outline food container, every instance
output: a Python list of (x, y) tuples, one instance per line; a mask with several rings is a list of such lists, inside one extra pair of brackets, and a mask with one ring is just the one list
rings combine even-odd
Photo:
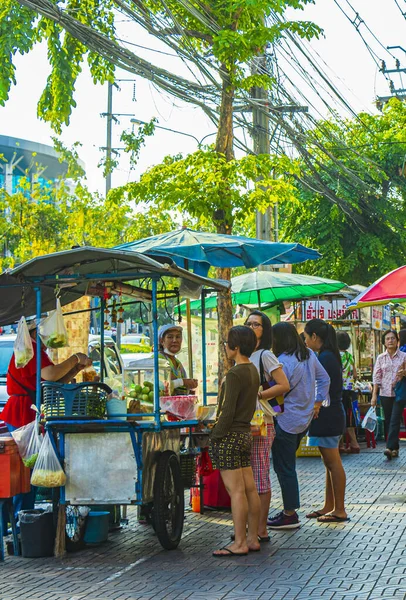
[(160, 397), (160, 404), (161, 410), (171, 416), (171, 415), (182, 419), (196, 419), (197, 401), (197, 396), (186, 395), (184, 396), (164, 396)]

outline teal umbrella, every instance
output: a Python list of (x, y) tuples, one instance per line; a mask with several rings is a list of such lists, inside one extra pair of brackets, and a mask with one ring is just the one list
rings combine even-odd
[[(232, 278), (232, 301), (234, 305), (240, 304), (260, 306), (266, 304), (276, 304), (282, 301), (299, 300), (322, 295), (339, 291), (347, 285), (343, 282), (312, 276), (272, 271), (255, 271)], [(217, 304), (217, 295), (207, 297), (205, 304), (206, 309), (215, 308)], [(191, 302), (190, 309), (199, 310), (201, 306), (200, 300)]]
[(178, 230), (131, 242), (115, 247), (127, 251), (134, 251), (145, 254), (158, 260), (167, 257), (171, 258), (177, 265), (187, 269), (192, 269), (196, 274), (207, 276), (210, 266), (219, 267), (231, 267), (244, 266), (250, 269), (262, 264), (277, 265), (299, 263), (320, 258), (319, 252), (296, 243), (288, 243), (274, 242), (241, 236), (220, 234), (194, 230), (184, 227)]

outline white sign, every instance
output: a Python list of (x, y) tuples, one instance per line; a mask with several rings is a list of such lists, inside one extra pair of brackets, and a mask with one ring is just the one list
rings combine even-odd
[(391, 323), (391, 316), (389, 304), (384, 306), (375, 306), (371, 307), (371, 325), (373, 329), (377, 330), (381, 330), (390, 329)]
[[(316, 300), (304, 302), (304, 320), (307, 321), (316, 318), (324, 319), (329, 321), (342, 319), (347, 310), (347, 302), (344, 298), (330, 301), (320, 301)], [(357, 310), (348, 314), (345, 318), (347, 320), (359, 320), (359, 311)]]

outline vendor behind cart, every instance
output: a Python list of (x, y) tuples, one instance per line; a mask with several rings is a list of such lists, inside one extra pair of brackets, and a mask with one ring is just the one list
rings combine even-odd
[[(28, 326), (32, 340), (33, 356), (29, 362), (23, 368), (16, 368), (14, 353), (10, 361), (7, 374), (7, 391), (9, 398), (3, 410), (0, 414), (1, 419), (5, 422), (10, 432), (32, 422), (35, 418), (36, 414), (31, 405), (36, 403), (36, 381), (37, 349), (36, 338), (37, 324), (33, 320)], [(83, 353), (74, 354), (60, 364), (54, 365), (46, 353), (45, 347), (41, 342), (41, 380), (65, 383), (70, 383), (81, 370), (91, 365), (92, 361)], [(16, 495), (13, 500), (16, 519), (20, 510), (28, 510), (34, 508), (35, 498), (35, 488), (32, 487), (29, 493)]]
[(188, 378), (185, 370), (182, 364), (176, 357), (181, 349), (183, 328), (180, 325), (168, 324), (161, 327), (158, 332), (159, 350), (159, 356), (161, 360), (165, 360), (165, 367), (170, 369), (170, 383), (169, 395), (188, 395), (190, 391), (195, 389), (198, 384), (198, 380)]

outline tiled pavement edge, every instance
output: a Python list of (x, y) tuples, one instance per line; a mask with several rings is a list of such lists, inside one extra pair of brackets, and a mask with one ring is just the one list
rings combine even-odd
[[(110, 534), (108, 542), (62, 559), (25, 559), (9, 556), (0, 567), (0, 600), (179, 600), (183, 599), (208, 600), (280, 599), (289, 600), (375, 600), (406, 600), (406, 443), (402, 444), (400, 458), (389, 462), (384, 461), (382, 444), (374, 450), (364, 449), (360, 455), (343, 456), (347, 477), (347, 506), (351, 522), (326, 526), (304, 516), (309, 509), (321, 506), (324, 484), (324, 469), (319, 458), (300, 458), (298, 464), (302, 502), (300, 513), (302, 525), (299, 530), (272, 533), (272, 543), (262, 545), (261, 552), (238, 558), (214, 559), (211, 551), (227, 543), (232, 530), (230, 513), (207, 512), (202, 516), (187, 512), (183, 539), (177, 551), (163, 551), (149, 527), (137, 525), (135, 511), (130, 509), (130, 525)], [(273, 490), (272, 513), (281, 509), (280, 488), (272, 471)]]

